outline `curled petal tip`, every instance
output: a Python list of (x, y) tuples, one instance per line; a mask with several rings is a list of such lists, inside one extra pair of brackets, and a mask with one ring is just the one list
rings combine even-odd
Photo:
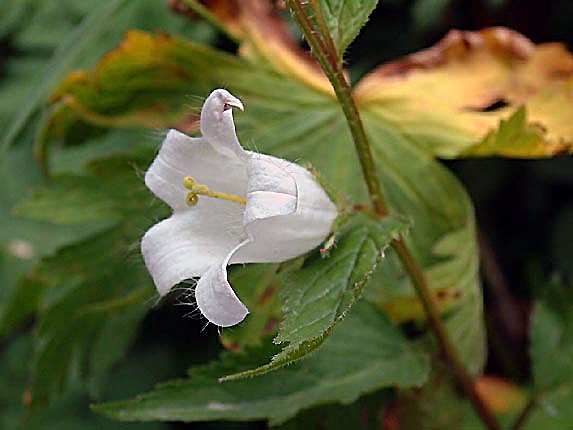
[(242, 111), (244, 111), (244, 107), (241, 101), (238, 99), (234, 97), (230, 98), (225, 99), (225, 105), (230, 107), (231, 106), (236, 107)]

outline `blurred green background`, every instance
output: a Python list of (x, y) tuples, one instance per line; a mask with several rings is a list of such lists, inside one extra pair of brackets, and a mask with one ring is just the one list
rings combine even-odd
[[(125, 30), (134, 28), (178, 34), (201, 43), (210, 44), (232, 51), (236, 46), (202, 22), (189, 20), (171, 12), (163, 0), (3, 0), (0, 4), (0, 136), (14, 136), (13, 143), (4, 139), (0, 144), (0, 308), (17, 281), (36, 265), (41, 257), (48, 255), (57, 248), (89, 233), (77, 228), (55, 228), (39, 222), (16, 219), (11, 210), (45, 180), (33, 156), (32, 146), (51, 90), (72, 69), (92, 67), (100, 57), (119, 43)], [(526, 327), (531, 300), (550, 274), (558, 273), (570, 278), (573, 272), (573, 158), (557, 157), (551, 160), (527, 161), (493, 159), (479, 160), (459, 160), (446, 163), (465, 183), (475, 203), (482, 248), (487, 320), (490, 331), (490, 355), (488, 371), (526, 381), (528, 377)], [(128, 356), (112, 373), (93, 387), (80, 385), (47, 409), (31, 414), (26, 410), (26, 390), (33, 338), (33, 321), (0, 331), (0, 429), (81, 429), (110, 428), (159, 429), (264, 428), (264, 424), (132, 424), (114, 423), (89, 412), (90, 398), (112, 400), (136, 394), (167, 378), (181, 376), (191, 364), (204, 362), (221, 350), (215, 329), (211, 326), (204, 331), (200, 320), (185, 317), (188, 308), (170, 306), (154, 310), (145, 319), (139, 335)], [(563, 41), (573, 49), (573, 2), (569, 0), (466, 0), (381, 0), (377, 9), (345, 57), (354, 82), (377, 65), (429, 46), (437, 41), (451, 28), (472, 30), (495, 25), (508, 26), (524, 34), (535, 42)], [(154, 148), (160, 139), (160, 133), (129, 131), (127, 139), (120, 133), (97, 147), (98, 153), (121, 152), (122, 146), (137, 140)], [(91, 154), (89, 148), (70, 152), (56, 161), (56, 171), (75, 171)]]

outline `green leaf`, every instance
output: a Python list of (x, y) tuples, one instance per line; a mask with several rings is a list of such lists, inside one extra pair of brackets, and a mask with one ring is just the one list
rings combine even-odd
[(251, 310), (248, 318), (238, 325), (226, 328), (221, 332), (221, 341), (226, 348), (233, 351), (240, 350), (247, 346), (260, 346), (264, 338), (276, 334), (281, 315), (278, 288), (277, 271), (279, 266), (275, 264), (252, 264), (242, 267), (228, 267), (228, 276), (229, 282), (244, 304)]
[[(536, 45), (524, 36), (508, 28), (493, 27), (474, 32), (453, 30), (434, 46), (381, 66), (359, 82), (354, 92), (357, 105), (370, 111), (382, 121), (396, 126), (405, 135), (434, 155), (447, 158), (474, 156), (498, 156), (522, 158), (538, 158), (573, 152), (573, 128), (569, 120), (573, 113), (573, 104), (569, 95), (573, 56), (564, 44), (554, 43)], [(437, 8), (441, 1), (430, 2)]]
[(396, 401), (397, 405), (395, 409), (396, 417), (400, 430), (429, 430), (433, 429), (446, 430), (459, 430), (464, 421), (462, 406), (466, 400), (460, 396), (454, 379), (449, 368), (444, 364), (438, 361), (432, 363), (432, 369), (427, 382), (421, 389), (407, 390), (401, 393)]
[(78, 244), (64, 249), (54, 257), (45, 261), (37, 270), (34, 276), (36, 288), (43, 289), (36, 333), (37, 341), (33, 364), (33, 381), (31, 393), (34, 404), (39, 405), (55, 397), (76, 381), (86, 381), (96, 390), (101, 379), (115, 362), (122, 357), (130, 343), (140, 320), (148, 307), (147, 301), (155, 294), (151, 285), (138, 291), (132, 287), (146, 284), (146, 276), (138, 266), (124, 264), (123, 249), (119, 252), (113, 250), (121, 239), (119, 230), (115, 229)]
[(307, 359), (275, 372), (247, 380), (219, 382), (221, 376), (253, 367), (268, 356), (269, 351), (250, 351), (248, 355), (225, 353), (219, 362), (206, 366), (191, 369), (189, 379), (177, 380), (160, 385), (153, 391), (130, 400), (99, 405), (94, 410), (112, 418), (129, 421), (167, 420), (171, 421), (239, 420), (268, 419), (273, 425), (282, 422), (293, 416), (299, 411), (315, 405), (335, 402), (348, 403), (355, 401), (360, 395), (388, 386), (418, 386), (425, 381), (428, 370), (428, 360), (424, 355), (413, 352), (404, 338), (383, 313), (366, 303), (357, 303), (354, 309), (327, 340), (322, 348)]
[(4, 135), (0, 144), (0, 156), (1, 158), (41, 103), (45, 101), (49, 93), (58, 81), (62, 78), (76, 58), (102, 29), (112, 14), (120, 7), (124, 0), (111, 0), (95, 8), (91, 12), (63, 42), (46, 67), (47, 73), (38, 86), (33, 92), (33, 96), (26, 102)]
[[(176, 111), (179, 105), (177, 99), (183, 93), (178, 85), (196, 88), (198, 96), (204, 96), (213, 87), (224, 86), (244, 101), (247, 111), (235, 115), (237, 131), (241, 142), (248, 148), (294, 160), (311, 163), (333, 188), (359, 202), (364, 202), (367, 196), (360, 169), (344, 118), (332, 96), (308, 85), (297, 76), (287, 76), (273, 64), (261, 65), (174, 38), (135, 33), (128, 37), (127, 42), (107, 57), (97, 70), (104, 70), (117, 63), (117, 81), (99, 85), (96, 79), (112, 75), (89, 73), (86, 82), (69, 77), (58, 96), (71, 96), (81, 101), (81, 106), (68, 106), (64, 108), (76, 125), (70, 128), (56, 113), (51, 122), (54, 131), (60, 129), (75, 136), (73, 130), (80, 123), (102, 124), (99, 116), (85, 115), (86, 111), (99, 106), (103, 110), (97, 112), (113, 120), (108, 126), (126, 126), (122, 121), (128, 117), (144, 127), (148, 124), (136, 105), (124, 102), (138, 97), (133, 91), (146, 90), (151, 106), (166, 101)], [(473, 207), (462, 185), (451, 173), (437, 162), (425, 146), (431, 139), (424, 140), (425, 134), (406, 135), (404, 128), (380, 116), (378, 106), (368, 104), (360, 107), (365, 127), (370, 139), (388, 202), (395, 213), (407, 214), (414, 223), (406, 240), (417, 260), (427, 272), (433, 293), (440, 304), (440, 310), (452, 316), (465, 314), (450, 324), (464, 350), (468, 365), (478, 373), (485, 360), (481, 296), (479, 285)], [(389, 252), (389, 257), (382, 262), (376, 275), (383, 273), (383, 282), (374, 281), (368, 293), (396, 322), (424, 318), (423, 310), (403, 268)], [(186, 73), (178, 73), (172, 88), (156, 78), (175, 69)], [(150, 69), (155, 77), (146, 78), (148, 58), (157, 58)], [(128, 77), (134, 75), (142, 76), (137, 82), (128, 84)], [(462, 314), (452, 311), (464, 307)], [(178, 118), (185, 123), (186, 116)]]
[(349, 44), (355, 39), (363, 25), (365, 24), (369, 16), (376, 6), (378, 0), (367, 0), (363, 1), (357, 0), (320, 0), (321, 9), (334, 42), (338, 50), (339, 55), (342, 56)]
[[(100, 132), (102, 127), (131, 127), (142, 124), (158, 128), (174, 126), (187, 131), (197, 127), (197, 113), (189, 110), (189, 93), (204, 96), (230, 74), (243, 72), (241, 65), (231, 56), (163, 34), (156, 36), (136, 30), (128, 32), (120, 48), (104, 58), (94, 72), (78, 71), (71, 74), (61, 83), (52, 96), (51, 120), (41, 134), (38, 145), (44, 155), (51, 141), (77, 144)], [(97, 125), (99, 129), (94, 129), (93, 125)], [(86, 122), (93, 124), (87, 127)]]
[(564, 285), (560, 279), (554, 278), (546, 288), (546, 293), (544, 298), (535, 304), (530, 333), (530, 353), (533, 365), (533, 376), (535, 387), (539, 390), (555, 389), (564, 384), (573, 385), (573, 362), (571, 358), (573, 354), (573, 293), (570, 288)]
[(385, 420), (384, 410), (393, 397), (388, 390), (383, 390), (359, 398), (359, 399), (351, 404), (345, 405), (338, 404), (321, 406), (299, 413), (292, 419), (284, 423), (275, 430), (297, 430), (301, 429), (310, 430), (319, 430), (323, 429), (334, 430), (379, 430), (383, 428)]
[(524, 429), (531, 430), (541, 428), (569, 428), (573, 419), (573, 413), (571, 409), (573, 402), (573, 362), (571, 358), (573, 354), (573, 291), (570, 286), (564, 285), (561, 279), (555, 277), (547, 285), (542, 298), (535, 303), (534, 311), (530, 329), (530, 356), (532, 361), (534, 408), (527, 419)]
[[(165, 429), (166, 425), (162, 423), (136, 424), (114, 423), (88, 411), (87, 404), (88, 400), (85, 389), (75, 387), (74, 391), (43, 410), (31, 412), (28, 407), (29, 392), (27, 386), (29, 379), (29, 364), (33, 354), (33, 338), (29, 336), (20, 336), (3, 344), (3, 352), (0, 362), (0, 429), (5, 430), (90, 430), (101, 428), (108, 430), (158, 430)], [(137, 375), (140, 379), (149, 379), (149, 368), (141, 375)], [(149, 365), (149, 360), (144, 356), (137, 358)], [(157, 367), (161, 367), (161, 362), (153, 364)]]
[[(5, 335), (17, 327), (36, 310), (40, 290), (22, 279), (39, 261), (43, 257), (53, 254), (58, 248), (100, 232), (110, 225), (106, 222), (99, 222), (88, 225), (54, 225), (46, 222), (15, 217), (14, 207), (27, 197), (33, 188), (42, 185), (43, 179), (35, 167), (30, 145), (21, 145), (10, 150), (0, 162), (0, 222), (3, 227), (0, 231), (0, 300), (0, 335)], [(27, 174), (23, 175), (24, 170)]]
[(362, 291), (390, 243), (408, 230), (408, 223), (402, 218), (395, 216), (389, 216), (377, 222), (362, 220), (365, 224), (352, 230), (342, 237), (326, 258), (316, 254), (306, 260), (302, 268), (286, 275), (282, 281), (284, 301), (283, 313), (284, 317), (280, 325), (279, 334), (273, 341), (278, 344), (285, 344), (281, 352), (273, 357), (271, 362), (255, 369), (228, 376), (224, 379), (229, 380), (262, 374), (277, 369), (302, 358), (321, 346), (337, 325), (343, 320), (354, 303), (361, 297)]
[(39, 292), (39, 305), (36, 349), (33, 362), (33, 381), (31, 393), (34, 404), (40, 404), (53, 398), (77, 381), (85, 381), (94, 393), (109, 369), (123, 356), (133, 337), (138, 324), (150, 305), (149, 300), (155, 293), (148, 275), (138, 256), (133, 255), (133, 244), (138, 242), (141, 234), (153, 221), (153, 217), (165, 215), (166, 209), (152, 204), (151, 197), (133, 170), (148, 164), (152, 156), (151, 151), (145, 151), (136, 156), (116, 156), (90, 163), (83, 175), (62, 175), (54, 177), (52, 184), (19, 208), (20, 214), (36, 219), (49, 220), (57, 223), (87, 226), (94, 222), (109, 222), (108, 228), (82, 241), (61, 249), (54, 255), (43, 260), (21, 288)]

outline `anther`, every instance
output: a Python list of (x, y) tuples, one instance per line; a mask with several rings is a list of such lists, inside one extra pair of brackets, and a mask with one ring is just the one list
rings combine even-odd
[(198, 200), (198, 196), (196, 193), (190, 192), (189, 192), (186, 197), (186, 204), (189, 206), (194, 206), (197, 204)]
[(183, 183), (184, 187), (190, 190), (194, 189), (193, 188), (196, 184), (196, 182), (193, 177), (189, 176), (186, 176), (183, 181)]
[(190, 176), (186, 176), (183, 181), (184, 187), (191, 191), (186, 195), (186, 201), (187, 205), (192, 206), (196, 205), (198, 201), (198, 195), (202, 195), (210, 197), (215, 198), (231, 201), (241, 204), (246, 205), (246, 199), (242, 197), (231, 194), (220, 192), (210, 190), (207, 185), (202, 184), (198, 184), (195, 179)]

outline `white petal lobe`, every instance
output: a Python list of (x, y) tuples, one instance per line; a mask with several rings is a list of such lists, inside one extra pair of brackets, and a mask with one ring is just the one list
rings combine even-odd
[[(237, 228), (233, 228), (233, 218), (218, 219), (209, 211), (194, 210), (196, 211), (179, 212), (167, 219), (153, 226), (144, 236), (141, 243), (141, 248), (146, 266), (152, 277), (159, 293), (162, 296), (168, 293), (172, 287), (184, 280), (203, 275), (207, 271), (225, 258), (230, 251), (245, 239), (237, 233)], [(240, 222), (240, 214), (237, 221)]]
[[(231, 263), (260, 262), (281, 262), (301, 255), (320, 245), (327, 237), (338, 214), (336, 207), (308, 170), (294, 163), (268, 156), (258, 156), (249, 164), (249, 179), (247, 207), (244, 218), (245, 226), (249, 239), (231, 258)], [(272, 183), (259, 178), (259, 172), (267, 179), (269, 169), (260, 166), (263, 162), (272, 164), (280, 169), (275, 171), (275, 181)], [(294, 206), (288, 202), (293, 193), (293, 189), (286, 186), (289, 182), (279, 174), (279, 170), (283, 172), (282, 176), (287, 175), (295, 186), (294, 198)], [(279, 198), (273, 189), (283, 190)]]
[(227, 327), (237, 324), (243, 320), (248, 313), (248, 310), (235, 294), (227, 280), (227, 275), (226, 268), (230, 256), (234, 253), (234, 249), (221, 263), (214, 266), (202, 276), (197, 284), (195, 292), (195, 296), (197, 304), (202, 314), (212, 323), (222, 327)]
[(203, 136), (215, 150), (228, 156), (232, 156), (244, 158), (245, 152), (237, 139), (231, 106), (243, 107), (241, 101), (223, 89), (217, 89), (212, 92), (206, 100), (201, 111), (200, 128)]

